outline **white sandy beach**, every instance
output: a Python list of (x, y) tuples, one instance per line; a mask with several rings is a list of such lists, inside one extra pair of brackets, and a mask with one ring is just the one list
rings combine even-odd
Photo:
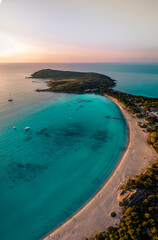
[[(120, 212), (120, 208), (117, 200), (119, 188), (129, 177), (132, 177), (139, 173), (145, 171), (146, 167), (153, 163), (154, 160), (157, 156), (156, 152), (154, 151), (152, 147), (147, 145), (146, 142), (147, 133), (144, 133), (142, 129), (136, 125), (137, 120), (133, 115), (128, 113), (126, 110), (122, 109), (121, 104), (116, 100), (111, 98), (119, 107), (123, 114), (128, 124), (129, 128), (129, 143), (127, 148), (120, 162), (115, 170), (109, 179), (105, 184), (101, 190), (75, 215), (62, 225), (53, 232), (43, 239), (48, 240), (82, 240), (87, 237), (89, 238), (94, 234), (101, 231), (105, 231), (109, 225), (114, 225), (119, 223)], [(117, 213), (117, 217), (115, 218), (110, 217), (109, 214), (111, 211), (115, 211)]]

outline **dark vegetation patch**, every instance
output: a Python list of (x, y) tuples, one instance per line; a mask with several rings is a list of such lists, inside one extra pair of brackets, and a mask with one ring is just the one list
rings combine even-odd
[(94, 92), (98, 92), (103, 88), (115, 87), (115, 81), (109, 77), (105, 75), (97, 73), (91, 72), (81, 72), (63, 71), (48, 69), (43, 69), (32, 74), (31, 77), (34, 78), (50, 79), (48, 84), (49, 88), (48, 89), (40, 90), (39, 89), (36, 91), (51, 91), (58, 92), (77, 93)]
[(37, 135), (39, 135), (40, 137), (40, 135), (47, 138), (51, 138), (52, 137), (48, 128), (44, 128), (42, 129), (38, 131), (37, 130)]
[(105, 130), (98, 130), (92, 135), (91, 140), (92, 141), (88, 142), (88, 145), (90, 145), (91, 149), (95, 151), (99, 150), (103, 145), (103, 143), (107, 142), (109, 139), (109, 137), (107, 135), (107, 131)]
[(30, 181), (35, 178), (40, 174), (46, 169), (46, 165), (42, 165), (31, 163), (25, 163), (27, 164), (19, 163), (13, 163), (8, 166), (8, 168), (7, 173), (10, 179), (14, 182), (21, 181), (21, 182)]
[(151, 98), (140, 96), (124, 93), (116, 90), (110, 89), (102, 89), (101, 92), (103, 94), (105, 93), (110, 96), (115, 98), (124, 105), (125, 108), (130, 112), (134, 114), (138, 118), (143, 118), (145, 123), (137, 122), (140, 127), (145, 129), (145, 131), (149, 132), (148, 144), (152, 145), (154, 149), (158, 152), (158, 117), (154, 114), (158, 114), (158, 98)]

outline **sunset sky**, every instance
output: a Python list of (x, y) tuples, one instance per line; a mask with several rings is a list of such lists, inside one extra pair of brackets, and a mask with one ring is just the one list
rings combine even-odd
[(90, 62), (158, 62), (158, 0), (0, 0), (0, 62)]

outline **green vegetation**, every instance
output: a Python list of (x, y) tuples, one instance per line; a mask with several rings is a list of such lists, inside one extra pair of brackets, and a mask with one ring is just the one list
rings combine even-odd
[(138, 118), (142, 118), (143, 116), (143, 114), (141, 113), (137, 113), (136, 116)]
[(151, 98), (140, 96), (129, 94), (118, 91), (111, 89), (106, 89), (101, 91), (103, 95), (103, 93), (105, 93), (110, 96), (115, 98), (122, 103), (127, 110), (132, 113), (135, 114), (136, 117), (140, 118), (144, 118), (145, 123), (138, 122), (138, 126), (145, 129), (150, 133), (149, 135), (148, 144), (152, 145), (154, 149), (158, 152), (158, 119), (157, 117), (152, 115), (155, 111), (158, 112), (158, 98)]
[(151, 125), (151, 126), (148, 130), (150, 133), (148, 141), (149, 145), (150, 144), (154, 147), (157, 152), (158, 152), (158, 124), (155, 124)]
[(104, 89), (115, 86), (115, 81), (113, 80), (109, 77), (105, 75), (91, 72), (85, 73), (81, 72), (63, 71), (47, 69), (44, 69), (39, 71), (32, 74), (31, 76), (32, 78), (36, 78), (49, 79), (49, 83), (48, 84), (49, 88), (44, 90), (36, 90), (39, 91), (51, 91), (58, 92), (75, 93), (96, 92), (100, 92), (100, 89)]
[(152, 116), (147, 116), (145, 119), (145, 120), (149, 125), (153, 125), (156, 124), (157, 120), (158, 121), (156, 117)]
[(106, 94), (115, 98), (125, 106), (127, 110), (131, 112), (132, 113), (141, 114), (137, 116), (141, 117), (144, 116), (150, 108), (154, 108), (158, 109), (158, 98), (151, 98), (140, 96), (130, 94), (121, 92), (116, 90), (110, 89), (106, 89), (101, 91), (102, 93), (106, 93)]
[[(139, 175), (132, 179), (129, 179), (125, 186), (121, 190), (121, 196), (127, 193), (133, 191), (133, 193), (130, 197), (130, 201), (124, 202), (122, 209), (122, 216), (120, 220), (120, 223), (118, 227), (109, 226), (105, 232), (98, 233), (94, 235), (92, 239), (97, 240), (158, 240), (158, 227), (157, 229), (158, 223), (158, 158), (152, 166), (147, 168), (146, 172)], [(140, 194), (141, 191), (141, 196)]]

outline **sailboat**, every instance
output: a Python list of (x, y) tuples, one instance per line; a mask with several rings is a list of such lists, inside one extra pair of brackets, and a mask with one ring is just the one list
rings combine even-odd
[(10, 95), (10, 99), (9, 97), (8, 102), (13, 102), (13, 98), (11, 98), (11, 93)]

